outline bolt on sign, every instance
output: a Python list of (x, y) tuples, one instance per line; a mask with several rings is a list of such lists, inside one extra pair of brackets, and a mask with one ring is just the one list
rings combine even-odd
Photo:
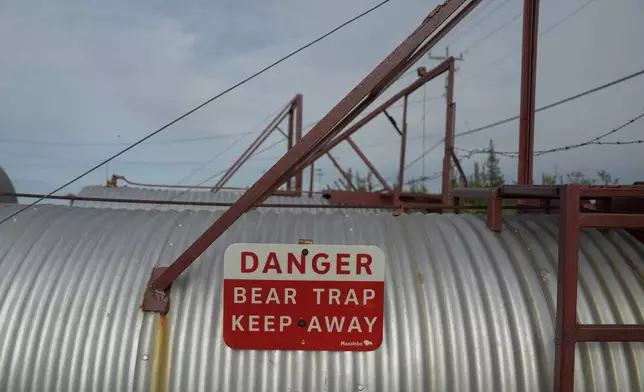
[(232, 349), (270, 350), (373, 351), (381, 345), (383, 338), (385, 258), (379, 247), (358, 245), (344, 246), (337, 245), (251, 244), (238, 243), (227, 247), (224, 258), (224, 341)]

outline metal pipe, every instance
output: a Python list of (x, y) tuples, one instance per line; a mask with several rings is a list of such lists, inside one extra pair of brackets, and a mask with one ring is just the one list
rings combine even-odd
[[(325, 116), (283, 157), (276, 163), (238, 200), (226, 211), (157, 278), (150, 285), (145, 295), (163, 296), (164, 292), (181, 273), (187, 268), (246, 211), (255, 203), (263, 200), (283, 183), (290, 171), (309, 157), (312, 152), (333, 138), (340, 130), (336, 125), (346, 120), (351, 121), (382, 93), (382, 88), (387, 86), (400, 76), (403, 71), (411, 65), (406, 63), (423, 43), (445, 23), (449, 30), (455, 24), (453, 20), (447, 22), (450, 17), (458, 17), (458, 10), (466, 0), (447, 0), (444, 4), (436, 8), (410, 36), (406, 39), (351, 91)], [(471, 10), (469, 4), (463, 9)]]
[[(101, 202), (107, 202), (121, 204), (125, 203), (138, 204), (173, 205), (186, 206), (213, 206), (228, 207), (232, 206), (235, 202), (197, 202), (187, 201), (165, 200), (136, 199), (124, 198), (88, 197), (66, 195), (62, 196), (54, 195), (23, 193), (14, 193), (0, 192), (0, 196), (12, 196), (26, 198), (41, 198), (51, 200), (80, 201)], [(352, 203), (348, 204), (339, 203), (333, 204), (302, 204), (276, 203), (254, 204), (253, 208), (261, 207), (270, 208), (318, 208), (322, 209), (335, 208), (342, 208), (349, 209), (356, 208), (360, 209), (364, 208), (377, 209), (396, 209), (400, 207), (388, 204), (368, 202), (357, 204)], [(423, 205), (423, 208), (450, 209), (452, 207), (439, 204), (428, 203)], [(469, 206), (465, 209), (480, 210), (486, 210), (487, 206)], [(504, 210), (511, 210), (516, 209), (516, 206), (503, 206)], [(537, 210), (540, 208), (531, 206), (533, 209)], [(552, 208), (557, 210), (557, 207)]]
[(347, 141), (358, 155), (362, 159), (365, 164), (376, 177), (384, 188), (389, 191), (393, 190), (371, 162), (370, 161), (357, 145), (350, 137), (347, 137)]
[(524, 0), (522, 55), (521, 88), (520, 127), (519, 143), (518, 174), (517, 181), (519, 185), (531, 185), (533, 181), (534, 128), (535, 120), (535, 102), (536, 80), (537, 52), (538, 34), (539, 4), (539, 0)]

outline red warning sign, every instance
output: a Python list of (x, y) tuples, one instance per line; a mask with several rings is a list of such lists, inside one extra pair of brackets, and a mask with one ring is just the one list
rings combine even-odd
[(224, 342), (233, 349), (280, 350), (373, 351), (381, 345), (383, 337), (385, 254), (374, 246), (302, 245), (266, 244), (233, 244), (226, 250), (224, 258)]

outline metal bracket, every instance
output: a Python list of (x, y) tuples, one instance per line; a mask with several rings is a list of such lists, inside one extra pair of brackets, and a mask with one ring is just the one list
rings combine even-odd
[(170, 286), (164, 290), (157, 290), (152, 287), (151, 283), (167, 270), (167, 267), (155, 267), (153, 270), (144, 295), (141, 307), (143, 311), (147, 312), (168, 313), (170, 308)]

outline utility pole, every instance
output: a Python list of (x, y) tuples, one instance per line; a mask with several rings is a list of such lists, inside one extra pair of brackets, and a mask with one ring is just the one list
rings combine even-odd
[[(445, 48), (445, 56), (433, 56), (430, 50), (428, 54), (428, 59), (431, 60), (443, 61), (450, 57), (449, 51), (449, 47), (447, 45)], [(425, 101), (423, 104), (423, 151), (425, 151), (425, 128), (426, 108)], [(452, 103), (449, 102), (450, 98), (448, 92), (448, 79), (446, 76), (445, 81), (445, 93), (443, 94), (446, 100), (446, 105), (448, 106)], [(422, 162), (423, 172), (422, 177), (425, 178), (425, 157), (423, 154)], [(464, 61), (462, 52), (458, 57), (454, 57), (455, 63), (459, 61)], [(425, 86), (423, 86), (423, 92), (424, 96), (423, 101), (427, 100), (426, 99), (426, 93)], [(454, 73), (460, 69), (455, 66)]]
[[(431, 50), (428, 54), (428, 59), (430, 60), (434, 60), (443, 61), (449, 58), (449, 48), (450, 47), (446, 46), (445, 51), (445, 56), (432, 56)], [(464, 61), (462, 53), (457, 57), (454, 57), (455, 63), (459, 61)], [(444, 96), (448, 99), (447, 91), (448, 87), (447, 77), (445, 80), (445, 92)], [(460, 69), (457, 67), (455, 67), (455, 72), (456, 72)], [(449, 102), (446, 103), (449, 104)]]

